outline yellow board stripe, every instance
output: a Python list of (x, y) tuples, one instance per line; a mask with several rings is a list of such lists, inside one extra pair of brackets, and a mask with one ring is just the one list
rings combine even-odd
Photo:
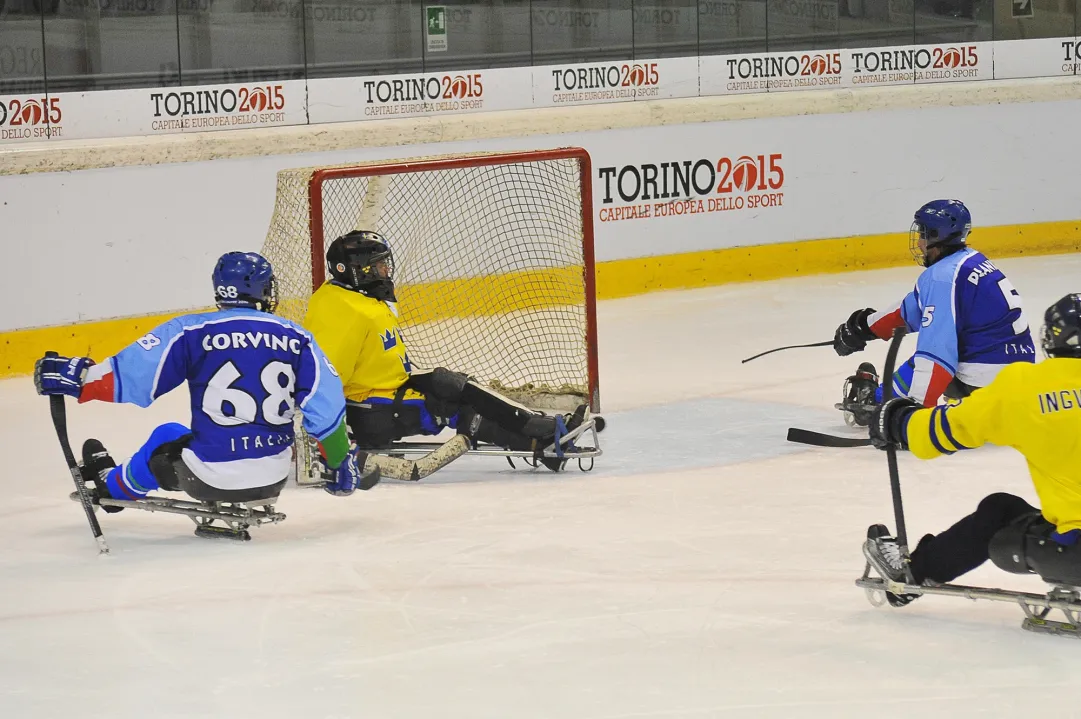
[[(562, 305), (579, 305), (584, 302), (585, 292), (582, 277), (582, 266), (516, 272), (486, 277), (460, 279), (402, 286), (396, 293), (403, 324), (417, 324), (455, 316), (489, 316), (526, 309)], [(416, 308), (426, 308), (419, 313)]]
[[(612, 299), (661, 290), (698, 288), (735, 282), (761, 281), (788, 277), (893, 267), (911, 263), (907, 232), (741, 247), (598, 263), (596, 270), (597, 299)], [(464, 314), (493, 314), (525, 308), (541, 286), (551, 305), (580, 303), (582, 290), (574, 267), (514, 273), (483, 279), (474, 278), (402, 287), (399, 298), (403, 307), (424, 305), (436, 308), (424, 315), (403, 317), (410, 322), (423, 322), (463, 313), (462, 309), (449, 312), (438, 308), (464, 308)], [(194, 310), (0, 333), (0, 377), (30, 374), (35, 361), (50, 349), (66, 356), (90, 356), (98, 360), (115, 353), (162, 322)], [(969, 242), (992, 258), (1081, 252), (1081, 221), (1061, 221), (974, 229)]]

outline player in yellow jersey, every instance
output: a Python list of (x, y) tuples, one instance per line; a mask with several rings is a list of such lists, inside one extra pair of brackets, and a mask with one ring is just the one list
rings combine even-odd
[[(915, 583), (946, 583), (982, 564), (988, 558), (1005, 571), (1024, 574), (1034, 572), (1047, 580), (1081, 587), (1081, 429), (1081, 294), (1070, 294), (1046, 309), (1042, 345), (1048, 359), (1038, 364), (1016, 363), (1005, 366), (991, 383), (955, 405), (930, 408), (906, 397), (895, 398), (876, 408), (869, 428), (872, 442), (881, 449), (892, 444), (925, 460), (990, 444), (1014, 447), (1024, 455), (1042, 508), (1033, 507), (1018, 496), (995, 492), (982, 500), (975, 511), (938, 535), (926, 534), (910, 554), (910, 567)], [(883, 577), (904, 582), (904, 569), (897, 542), (883, 525), (872, 525), (863, 551), (868, 561)], [(913, 596), (886, 595), (895, 607), (909, 602)]]
[[(448, 426), (475, 441), (534, 453), (538, 460), (556, 472), (563, 468), (566, 458), (540, 456), (544, 447), (552, 445), (561, 434), (576, 429), (587, 415), (583, 404), (574, 414), (551, 416), (536, 412), (471, 381), (467, 375), (442, 368), (420, 370), (411, 363), (398, 323), (394, 282), (394, 260), (389, 244), (380, 233), (359, 229), (335, 239), (327, 250), (327, 267), (332, 279), (313, 292), (304, 323), (342, 377), (347, 405), (347, 421), (355, 442), (363, 449), (380, 449), (403, 437), (421, 434), (436, 434)], [(596, 417), (596, 429), (602, 429), (600, 417)]]

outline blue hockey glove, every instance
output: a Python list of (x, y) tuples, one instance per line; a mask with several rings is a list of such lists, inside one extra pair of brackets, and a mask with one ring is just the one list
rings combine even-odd
[(909, 419), (914, 412), (923, 408), (922, 404), (907, 397), (895, 397), (886, 402), (875, 407), (869, 427), (869, 436), (873, 445), (878, 448), (883, 450), (892, 445), (903, 450), (908, 450), (907, 433), (907, 424)]
[(380, 482), (381, 474), (378, 466), (363, 474), (361, 467), (365, 464), (368, 455), (354, 446), (350, 451), (335, 472), (335, 478), (325, 482), (324, 490), (335, 496), (350, 496), (356, 489), (369, 490)]
[(95, 364), (93, 360), (87, 357), (70, 358), (58, 356), (47, 356), (38, 360), (35, 365), (34, 378), (35, 386), (39, 395), (67, 395), (78, 398), (80, 395), (84, 379), (89, 368)]

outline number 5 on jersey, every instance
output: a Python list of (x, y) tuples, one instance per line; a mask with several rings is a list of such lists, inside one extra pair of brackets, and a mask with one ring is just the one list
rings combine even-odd
[[(278, 361), (269, 362), (260, 373), (260, 381), (267, 394), (260, 406), (256, 398), (244, 391), (232, 386), (242, 375), (230, 360), (224, 364), (212, 377), (208, 383), (202, 401), (202, 411), (218, 425), (231, 426), (255, 422), (260, 407), (265, 422), (271, 425), (283, 425), (292, 421), (295, 409), (293, 395), (295, 384), (295, 377), (291, 365)], [(226, 405), (231, 406), (232, 414), (226, 414)], [(281, 377), (285, 377), (285, 387), (281, 383)]]
[(1025, 332), (1029, 329), (1029, 324), (1023, 310), (1022, 298), (1009, 280), (1004, 278), (998, 282), (998, 286), (1003, 295), (1010, 310), (1019, 310), (1019, 317), (1012, 324), (1012, 328), (1015, 334), (1021, 334)]

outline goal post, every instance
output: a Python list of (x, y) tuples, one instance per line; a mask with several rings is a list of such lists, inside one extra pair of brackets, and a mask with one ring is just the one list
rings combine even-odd
[(582, 147), (535, 151), (462, 154), (282, 170), (278, 174), (275, 208), (263, 250), (278, 276), (281, 315), (302, 323), (310, 294), (326, 280), (325, 250), (335, 238), (355, 229), (370, 229), (385, 235), (393, 254), (398, 317), (411, 363), (422, 368), (441, 366), (471, 374), (476, 380), (534, 408), (566, 410), (584, 402), (600, 412), (590, 156)]

